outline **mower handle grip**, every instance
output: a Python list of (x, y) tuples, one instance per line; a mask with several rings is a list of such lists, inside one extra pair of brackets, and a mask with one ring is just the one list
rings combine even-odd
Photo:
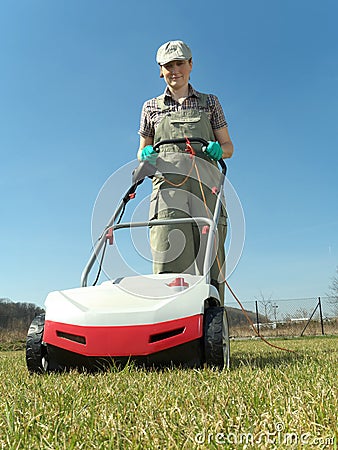
[[(158, 142), (154, 145), (153, 146), (154, 151), (159, 152), (159, 147), (163, 145), (170, 144), (177, 144), (186, 143), (188, 139), (190, 143), (201, 143), (205, 149), (208, 145), (210, 143), (206, 140), (202, 138), (196, 137), (192, 137), (190, 138), (182, 138), (166, 139)], [(220, 165), (222, 169), (222, 172), (224, 176), (226, 175), (227, 167), (223, 159), (222, 158), (217, 161)], [(203, 149), (202, 147), (202, 151), (204, 151)]]
[(159, 151), (158, 148), (163, 145), (168, 144), (175, 144), (186, 143), (187, 141), (187, 139), (191, 142), (200, 143), (204, 145), (202, 146), (208, 146), (208, 141), (202, 138), (194, 137), (191, 138), (181, 138), (167, 139), (157, 142), (153, 147), (154, 150), (158, 152)]

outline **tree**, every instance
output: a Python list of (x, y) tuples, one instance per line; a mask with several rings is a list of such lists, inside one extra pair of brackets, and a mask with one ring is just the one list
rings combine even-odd
[(333, 277), (331, 283), (329, 287), (329, 291), (330, 303), (333, 305), (334, 313), (338, 315), (338, 268), (337, 266), (335, 276)]
[(17, 330), (28, 329), (31, 322), (36, 315), (41, 314), (44, 310), (36, 305), (31, 303), (26, 303), (14, 302), (7, 298), (0, 298), (0, 329)]

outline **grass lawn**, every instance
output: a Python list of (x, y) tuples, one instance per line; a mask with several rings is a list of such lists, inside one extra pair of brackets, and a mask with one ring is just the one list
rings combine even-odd
[(183, 369), (147, 370), (129, 365), (122, 370), (112, 369), (105, 373), (89, 374), (73, 372), (61, 374), (28, 375), (23, 350), (0, 352), (1, 381), (0, 386), (0, 449), (68, 449), (207, 449), (211, 448), (234, 449), (260, 449), (337, 448), (337, 431), (338, 391), (337, 387), (338, 337), (319, 337), (272, 341), (296, 352), (290, 353), (271, 348), (259, 340), (235, 341), (231, 343), (231, 369), (222, 371), (206, 369), (199, 370)]

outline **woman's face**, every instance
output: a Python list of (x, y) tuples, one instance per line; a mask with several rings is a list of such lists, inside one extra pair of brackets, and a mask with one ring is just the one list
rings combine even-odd
[(176, 90), (188, 85), (191, 71), (192, 69), (192, 60), (175, 60), (161, 66), (161, 72), (167, 84), (171, 89)]

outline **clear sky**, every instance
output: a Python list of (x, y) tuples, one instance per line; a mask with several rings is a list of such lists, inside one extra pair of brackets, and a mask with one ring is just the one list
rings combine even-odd
[[(144, 100), (162, 93), (164, 87), (155, 62), (155, 53), (160, 44), (172, 39), (182, 39), (191, 46), (194, 64), (191, 81), (196, 90), (217, 94), (224, 109), (235, 148), (234, 156), (228, 163), (228, 177), (242, 204), (246, 225), (246, 238), (242, 256), (229, 282), (242, 300), (250, 300), (261, 294), (277, 299), (320, 296), (326, 294), (338, 262), (337, 164), (338, 160), (338, 5), (336, 0), (297, 0), (181, 1), (161, 2), (154, 0), (116, 2), (112, 0), (1, 0), (0, 5), (0, 118), (1, 192), (0, 249), (0, 297), (42, 305), (49, 291), (79, 286), (80, 275), (91, 251), (91, 220), (96, 198), (108, 178), (122, 167), (132, 168), (138, 145), (139, 116)], [(123, 192), (130, 186), (130, 177), (122, 176), (118, 188)], [(150, 182), (141, 186), (150, 193)]]

